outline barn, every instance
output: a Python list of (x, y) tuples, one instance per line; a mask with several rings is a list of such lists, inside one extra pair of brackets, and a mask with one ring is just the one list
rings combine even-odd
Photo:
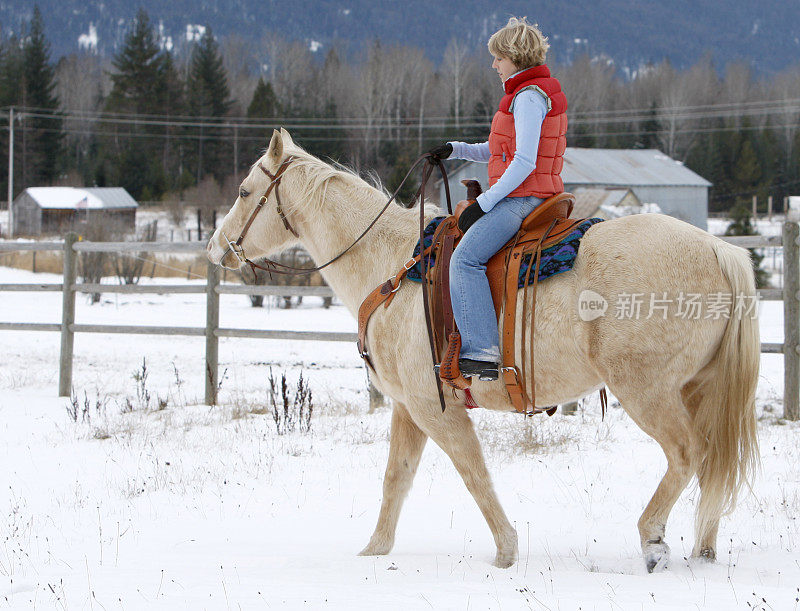
[(39, 235), (62, 234), (84, 223), (98, 222), (113, 224), (125, 232), (135, 231), (135, 217), (138, 204), (124, 188), (31, 187), (26, 189), (13, 200), (13, 234), (34, 236)]
[[(676, 161), (656, 149), (594, 149), (567, 147), (564, 157), (564, 165), (561, 174), (566, 190), (574, 193), (582, 189), (614, 191), (621, 189), (630, 190), (637, 200), (644, 204), (657, 204), (664, 213), (686, 221), (707, 230), (708, 202), (708, 193), (711, 183)], [(485, 187), (488, 183), (487, 164), (463, 162), (447, 175), (453, 200), (457, 201), (463, 198), (465, 191), (459, 180), (469, 178), (478, 178)], [(439, 202), (445, 202), (444, 189), (441, 179), (437, 182)]]

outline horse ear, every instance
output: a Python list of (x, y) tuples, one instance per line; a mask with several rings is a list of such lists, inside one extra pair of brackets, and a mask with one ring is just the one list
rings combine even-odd
[(283, 141), (280, 132), (274, 129), (267, 151), (267, 155), (275, 161), (278, 162), (282, 159), (284, 150)]
[(281, 126), (280, 131), (281, 134), (288, 143), (293, 144), (293, 140), (288, 132), (289, 131), (282, 127)]

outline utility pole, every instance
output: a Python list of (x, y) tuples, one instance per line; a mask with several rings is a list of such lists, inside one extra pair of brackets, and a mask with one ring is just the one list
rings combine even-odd
[(234, 145), (233, 143), (234, 151), (234, 174), (235, 180), (238, 180), (238, 125), (233, 125), (233, 137)]
[(8, 223), (7, 238), (13, 237), (14, 225), (12, 201), (13, 195), (13, 184), (14, 136), (14, 109), (12, 105), (9, 112), (9, 144), (8, 167), (8, 189), (7, 193), (8, 219)]

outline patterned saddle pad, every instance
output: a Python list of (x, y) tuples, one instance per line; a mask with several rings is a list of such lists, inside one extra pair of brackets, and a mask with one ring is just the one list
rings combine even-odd
[[(590, 227), (604, 219), (594, 217), (587, 219), (578, 225), (560, 241), (542, 250), (542, 261), (540, 265), (538, 278), (540, 282), (550, 277), (571, 269), (577, 254), (581, 238)], [(437, 227), (447, 217), (441, 216), (433, 219), (426, 227), (424, 231), (424, 244), (426, 249), (430, 245)], [(523, 287), (528, 268), (536, 263), (534, 253), (524, 255), (520, 268), (518, 283), (519, 288)], [(422, 273), (422, 263), (421, 261), (409, 270), (406, 277), (411, 280), (421, 283)], [(428, 268), (435, 266), (435, 255), (431, 253), (426, 264)], [(412, 256), (417, 256), (420, 251), (420, 245), (418, 240)], [(534, 280), (532, 273), (527, 284), (532, 284)]]

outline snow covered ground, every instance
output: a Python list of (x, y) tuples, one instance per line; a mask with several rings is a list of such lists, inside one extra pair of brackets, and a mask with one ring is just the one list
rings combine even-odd
[[(665, 573), (647, 575), (640, 553), (636, 521), (667, 465), (659, 448), (616, 407), (601, 421), (597, 395), (585, 399), (578, 416), (524, 419), (512, 414), (472, 412), (501, 501), (519, 533), (520, 561), (507, 571), (491, 566), (495, 549), (489, 530), (448, 459), (430, 443), (401, 517), (395, 549), (385, 557), (356, 557), (368, 540), (377, 518), (388, 443), (389, 408), (369, 414), (365, 371), (352, 344), (223, 339), (220, 348), (222, 382), (219, 407), (203, 406), (203, 338), (78, 334), (75, 343), (74, 386), (83, 406), (84, 394), (90, 403), (87, 417), (68, 415), (69, 400), (57, 397), (59, 334), (0, 331), (0, 580), (0, 608), (85, 609), (427, 608), (486, 609), (797, 609), (800, 592), (800, 450), (797, 425), (782, 421), (783, 368), (780, 355), (763, 355), (758, 402), (763, 471), (736, 511), (722, 522), (716, 564), (691, 561), (694, 487), (677, 502), (666, 532), (673, 559)], [(77, 322), (203, 326), (205, 319), (204, 295), (107, 296), (96, 306), (79, 296)], [(323, 311), (320, 300), (308, 297), (297, 310), (253, 309), (245, 296), (222, 296), (221, 326), (354, 331), (355, 323), (341, 305)], [(295, 382), (301, 370), (315, 394), (311, 433), (278, 435), (266, 402), (269, 368)], [(60, 293), (4, 293), (0, 295), (0, 321), (60, 322)], [(782, 307), (778, 301), (762, 304), (762, 341), (782, 342)], [(0, 282), (59, 282), (59, 278), (0, 267)], [(136, 394), (144, 358), (148, 372), (145, 388), (154, 396), (148, 409)]]

